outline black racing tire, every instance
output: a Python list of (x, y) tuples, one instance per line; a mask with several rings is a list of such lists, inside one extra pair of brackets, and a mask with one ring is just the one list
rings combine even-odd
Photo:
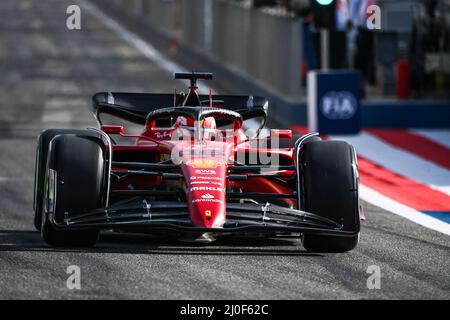
[[(305, 136), (302, 134), (293, 134), (292, 139), (292, 147), (294, 148), (298, 140)], [(298, 189), (297, 188), (297, 179), (295, 176), (288, 181), (289, 186), (294, 190)], [(307, 140), (302, 143), (307, 143), (313, 141), (321, 141), (321, 139), (320, 137), (316, 135), (317, 136), (311, 136), (306, 139)], [(288, 146), (286, 143), (285, 148), (289, 148), (289, 144)]]
[(304, 248), (308, 251), (315, 252), (321, 252), (338, 253), (350, 251), (356, 247), (359, 239), (360, 221), (359, 211), (358, 188), (359, 183), (358, 178), (356, 154), (353, 147), (342, 141), (313, 141), (304, 144), (300, 150), (299, 159), (299, 190), (301, 197), (301, 209), (343, 224), (344, 231), (356, 232), (354, 236), (347, 237), (318, 235), (305, 233), (302, 238)]
[[(103, 143), (99, 138), (88, 135), (79, 135), (65, 134), (55, 137), (50, 143), (47, 162), (47, 173), (51, 169), (55, 171), (57, 179), (56, 188), (55, 211), (52, 217), (56, 223), (63, 224), (66, 212), (70, 214), (70, 219), (75, 214), (79, 215), (104, 206), (104, 197), (106, 182), (104, 150)], [(41, 230), (41, 234), (46, 243), (55, 247), (93, 247), (98, 240), (99, 230), (70, 230), (58, 229), (52, 223), (48, 215), (43, 216)], [(45, 183), (48, 187), (48, 173), (45, 179)]]
[(35, 172), (34, 195), (33, 207), (34, 211), (34, 226), (39, 231), (41, 230), (43, 206), (45, 173), (47, 162), (47, 158), (50, 142), (56, 136), (62, 134), (76, 134), (92, 136), (98, 136), (98, 134), (92, 131), (76, 129), (48, 129), (39, 134), (36, 151)]
[[(306, 135), (300, 134), (293, 134), (292, 137), (292, 147), (294, 147), (297, 141), (301, 138), (305, 136)], [(285, 139), (281, 139), (279, 144), (280, 144), (279, 148), (290, 148), (289, 141)], [(308, 142), (313, 141), (321, 141), (321, 138), (318, 136), (309, 136), (307, 140)]]

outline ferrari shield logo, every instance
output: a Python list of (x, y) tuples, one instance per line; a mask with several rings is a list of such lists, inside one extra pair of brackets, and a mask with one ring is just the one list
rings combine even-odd
[(205, 160), (201, 159), (203, 160), (194, 160), (189, 163), (192, 167), (197, 168), (206, 169), (204, 168), (211, 169), (216, 168), (218, 165), (217, 161), (211, 160)]

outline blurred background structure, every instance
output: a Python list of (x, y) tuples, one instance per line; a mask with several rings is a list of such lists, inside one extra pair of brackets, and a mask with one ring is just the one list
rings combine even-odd
[[(329, 7), (312, 7), (309, 1), (164, 0), (0, 0), (0, 41), (0, 149), (0, 299), (111, 299), (322, 299), (450, 299), (449, 236), (450, 228), (450, 119), (448, 37), (449, 1), (376, 1), (381, 9), (381, 30), (365, 30), (364, 22), (366, 2), (352, 0)], [(269, 126), (292, 130), (296, 135), (306, 132), (306, 72), (320, 67), (319, 32), (314, 25), (316, 12), (325, 13), (322, 21), (325, 25), (334, 19), (331, 41), (330, 69), (356, 67), (364, 76), (364, 98), (360, 103), (362, 132), (349, 136), (326, 135), (328, 139), (343, 139), (356, 147), (361, 182), (360, 195), (367, 218), (358, 249), (350, 255), (311, 255), (299, 250), (299, 244), (287, 239), (276, 241), (227, 240), (207, 247), (155, 239), (133, 239), (105, 236), (94, 250), (56, 250), (46, 247), (32, 223), (36, 138), (42, 130), (50, 128), (83, 128), (96, 126), (90, 107), (92, 94), (99, 91), (146, 92), (160, 93), (186, 89), (186, 82), (173, 79), (173, 72), (186, 70), (214, 72), (214, 82), (202, 82), (201, 92), (207, 93), (210, 84), (217, 93), (230, 94), (263, 95), (270, 99)], [(66, 290), (67, 267), (75, 263), (82, 268), (82, 290)], [(382, 290), (366, 290), (367, 266), (379, 265), (383, 275)], [(67, 8), (75, 4), (81, 8), (81, 30), (67, 29)]]
[[(411, 99), (409, 98), (448, 98), (450, 94), (450, 0), (206, 0), (125, 0), (105, 1), (97, 0), (121, 10), (141, 19), (171, 39), (173, 49), (180, 44), (225, 64), (237, 72), (256, 81), (264, 87), (290, 98), (303, 97), (307, 70), (320, 68), (319, 24), (328, 23), (330, 31), (329, 44), (331, 53), (329, 64), (331, 69), (356, 68), (363, 74), (363, 97)], [(372, 13), (366, 9), (375, 4), (380, 8), (380, 29), (368, 30), (367, 21)]]

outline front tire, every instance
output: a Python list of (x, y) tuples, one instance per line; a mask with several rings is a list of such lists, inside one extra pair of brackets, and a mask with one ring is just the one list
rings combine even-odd
[[(47, 191), (50, 185), (49, 174), (51, 169), (56, 175), (55, 191), (56, 196), (54, 200), (55, 205), (53, 215), (54, 223), (63, 224), (66, 217), (72, 218), (76, 215), (80, 215), (90, 211), (104, 206), (104, 197), (106, 180), (104, 152), (100, 138), (84, 135), (60, 135), (51, 140), (48, 156), (45, 183)], [(87, 247), (94, 246), (98, 238), (99, 230), (70, 230), (58, 229), (50, 220), (50, 216), (44, 213), (41, 228), (42, 237), (49, 245), (57, 247)]]
[(299, 166), (300, 174), (299, 189), (301, 196), (301, 209), (321, 216), (343, 224), (345, 231), (355, 232), (354, 236), (346, 237), (303, 234), (303, 245), (307, 251), (337, 253), (349, 251), (358, 245), (360, 224), (358, 193), (358, 179), (356, 155), (352, 146), (342, 141), (314, 141), (303, 144), (299, 157)]
[(45, 173), (46, 171), (48, 153), (51, 140), (58, 135), (67, 134), (85, 135), (94, 137), (99, 135), (94, 132), (78, 129), (47, 129), (40, 134), (38, 141), (36, 150), (35, 173), (34, 196), (33, 209), (34, 207), (34, 218), (33, 220), (35, 228), (39, 231), (41, 231), (43, 206)]

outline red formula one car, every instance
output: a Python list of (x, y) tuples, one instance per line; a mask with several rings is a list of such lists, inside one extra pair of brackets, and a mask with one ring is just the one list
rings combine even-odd
[[(212, 79), (209, 73), (178, 73), (174, 78), (190, 80), (189, 92), (169, 94), (97, 93), (93, 98), (93, 110), (100, 127), (85, 130), (51, 129), (42, 132), (38, 141), (35, 178), (34, 221), (46, 242), (53, 246), (91, 246), (95, 244), (102, 229), (131, 233), (163, 234), (189, 240), (211, 241), (221, 236), (264, 236), (295, 235), (302, 237), (303, 245), (309, 251), (324, 252), (342, 252), (352, 250), (357, 245), (360, 227), (357, 163), (354, 148), (342, 141), (323, 141), (314, 133), (294, 139), (290, 130), (264, 130), (269, 103), (265, 98), (254, 96), (198, 95), (197, 80)], [(123, 126), (103, 125), (104, 117), (112, 117), (143, 126), (140, 135), (126, 134)]]

